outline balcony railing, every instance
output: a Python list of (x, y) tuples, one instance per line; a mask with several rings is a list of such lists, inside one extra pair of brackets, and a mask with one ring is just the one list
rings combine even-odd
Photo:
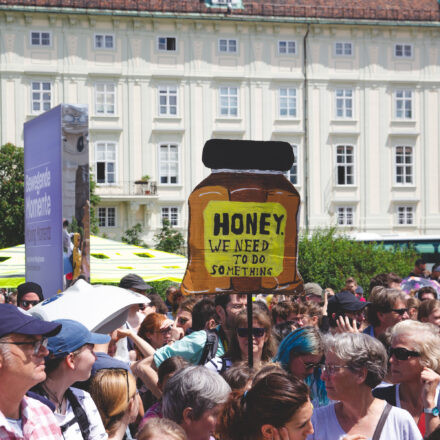
[(157, 196), (157, 181), (119, 181), (114, 183), (97, 183), (97, 195), (102, 196), (143, 196), (147, 197), (152, 196)]

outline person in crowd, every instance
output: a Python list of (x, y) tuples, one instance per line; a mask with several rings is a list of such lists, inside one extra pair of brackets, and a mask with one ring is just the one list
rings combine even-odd
[(416, 320), (418, 319), (418, 311), (421, 303), (416, 297), (408, 296), (406, 300), (406, 304), (408, 309), (408, 313), (409, 319)]
[(104, 369), (97, 372), (91, 381), (90, 390), (90, 394), (94, 401), (97, 407), (109, 439), (114, 440), (122, 440), (126, 433), (128, 425), (136, 420), (139, 408), (139, 401), (137, 397), (136, 381), (133, 375), (125, 369)]
[(46, 379), (44, 364), (44, 359), (49, 353), (46, 347), (48, 337), (56, 335), (61, 329), (61, 325), (57, 323), (46, 322), (20, 312), (16, 306), (9, 304), (0, 304), (0, 439), (21, 439), (38, 440), (43, 438), (47, 440), (62, 440), (62, 435), (51, 409), (46, 405), (35, 399), (25, 395), (29, 389)]
[(187, 440), (188, 438), (183, 428), (176, 423), (168, 419), (160, 418), (154, 418), (148, 420), (145, 424), (142, 430), (140, 430), (137, 436), (137, 440)]
[(230, 387), (232, 391), (239, 390), (245, 388), (249, 388), (255, 373), (255, 369), (249, 367), (247, 361), (243, 361), (234, 365), (222, 374), (223, 377)]
[[(142, 322), (137, 333), (138, 336), (148, 342), (155, 350), (175, 340), (172, 335), (177, 332), (173, 332), (173, 322), (164, 315), (157, 313), (153, 313), (146, 316)], [(137, 359), (140, 359), (144, 357), (139, 348), (135, 346), (137, 353)]]
[(403, 279), (396, 274), (391, 272), (392, 273), (385, 273), (379, 274), (374, 277), (370, 280), (369, 291), (371, 292), (375, 286), (381, 286), (387, 288), (397, 289), (401, 289), (400, 284)]
[(139, 425), (138, 430), (140, 431), (142, 427), (149, 419), (157, 417), (161, 418), (163, 417), (162, 410), (162, 394), (165, 386), (168, 380), (178, 371), (190, 365), (182, 357), (178, 356), (173, 356), (173, 357), (166, 359), (160, 366), (158, 370), (158, 379), (157, 386), (161, 394), (157, 396), (158, 400), (151, 406), (147, 410)]
[(150, 303), (146, 305), (146, 309), (142, 311), (145, 316), (149, 314), (150, 313), (158, 313), (166, 315), (168, 314), (168, 308), (163, 300), (159, 294), (155, 292), (151, 292), (146, 295), (146, 296), (150, 301)]
[[(386, 374), (387, 366), (387, 355), (384, 347), (378, 340), (366, 334), (347, 332), (326, 337), (325, 346), (325, 364), (321, 374), (326, 386), (328, 397), (335, 402), (316, 409), (313, 414), (312, 421), (315, 432), (307, 440), (361, 439), (374, 438), (385, 440), (421, 440), (422, 437), (414, 421), (408, 412), (396, 407), (389, 407), (381, 400), (372, 396), (372, 389), (381, 383)], [(379, 421), (383, 415), (385, 419), (384, 425), (380, 426)]]
[(106, 439), (107, 435), (95, 404), (89, 394), (82, 390), (71, 387), (75, 382), (87, 380), (90, 376), (92, 367), (96, 359), (93, 349), (95, 343), (99, 344), (109, 342), (109, 336), (90, 332), (84, 325), (74, 320), (60, 319), (53, 322), (63, 325), (61, 331), (56, 335), (49, 338), (48, 343), (49, 356), (46, 357), (46, 372), (47, 378), (31, 390), (48, 399), (55, 407), (54, 414), (63, 434), (64, 440), (81, 440), (87, 436), (91, 440)]
[(167, 288), (165, 295), (166, 298), (165, 303), (167, 305), (168, 311), (168, 316), (171, 320), (177, 310), (178, 306), (183, 299), (183, 296), (179, 286), (177, 285), (172, 285)]
[(434, 300), (438, 299), (438, 295), (436, 290), (432, 287), (430, 286), (426, 286), (417, 290), (416, 295), (417, 298), (421, 301), (430, 300)]
[(308, 326), (299, 329), (289, 334), (281, 343), (278, 348), (278, 352), (274, 358), (274, 362), (279, 362), (284, 370), (288, 372), (293, 376), (306, 382), (310, 386), (312, 403), (316, 407), (328, 404), (328, 399), (325, 390), (324, 384), (320, 378), (320, 366), (323, 361), (324, 348), (321, 335), (318, 329), (314, 327)]
[(351, 277), (350, 277), (346, 279), (345, 284), (344, 290), (349, 291), (354, 295), (360, 299), (362, 301), (364, 301), (363, 294), (364, 292), (361, 286), (359, 286), (355, 278)]
[(440, 264), (436, 263), (437, 264), (434, 264), (430, 275), (430, 279), (439, 282), (440, 280)]
[(419, 428), (422, 435), (427, 435), (434, 431), (440, 424), (439, 412), (440, 404), (438, 388), (440, 381), (440, 337), (438, 328), (432, 324), (409, 320), (396, 324), (391, 330), (391, 347), (389, 351), (391, 380), (395, 385), (376, 389), (373, 395), (385, 400), (390, 404), (407, 410), (411, 415)]
[(440, 328), (440, 300), (430, 299), (432, 300), (427, 300), (422, 302), (418, 310), (418, 320), (422, 322), (433, 324)]
[(2, 291), (0, 291), (0, 304), (5, 304), (6, 302), (6, 294)]
[(17, 297), (18, 293), (19, 292), (15, 291), (11, 293), (10, 293), (7, 298), (7, 303), (12, 305), (17, 306)]
[(270, 372), (260, 379), (255, 378), (251, 388), (247, 391), (241, 390), (233, 392), (221, 412), (218, 424), (218, 432), (222, 440), (258, 440), (275, 439), (304, 440), (308, 435), (313, 433), (311, 419), (313, 408), (309, 399), (309, 391), (307, 386), (300, 380), (290, 377), (282, 370), (278, 369)]
[(192, 313), (193, 309), (196, 304), (200, 299), (198, 298), (190, 297), (183, 300), (180, 304), (177, 311), (176, 318), (176, 326), (182, 328), (184, 334), (188, 333), (192, 326)]
[(20, 284), (17, 288), (17, 306), (25, 310), (29, 310), (44, 300), (44, 298), (41, 286), (39, 284), (32, 282), (27, 282)]
[(203, 298), (196, 303), (193, 308), (191, 316), (192, 324), (191, 328), (191, 332), (196, 331), (203, 330), (207, 330), (214, 329), (217, 325), (217, 316), (215, 310), (215, 305), (214, 301), (210, 298)]
[(413, 271), (408, 274), (408, 277), (415, 276), (413, 277), (425, 278), (429, 278), (430, 273), (426, 268), (426, 262), (421, 258), (420, 258), (415, 261), (415, 263)]
[[(215, 308), (219, 321), (219, 325), (216, 329), (216, 333), (218, 345), (214, 356), (222, 357), (225, 353), (225, 347), (231, 338), (234, 326), (234, 319), (241, 310), (246, 307), (247, 299), (245, 294), (223, 294), (215, 296)], [(174, 344), (165, 346), (157, 350), (154, 355), (154, 362), (157, 368), (167, 358), (177, 355), (184, 357), (189, 362), (193, 364), (206, 363), (207, 359), (202, 359), (202, 355), (205, 347), (208, 341), (208, 333), (204, 330), (194, 332), (175, 342)]]
[(230, 387), (219, 374), (213, 372), (202, 366), (189, 366), (179, 371), (172, 377), (167, 382), (164, 389), (162, 405), (163, 413), (164, 417), (172, 420), (180, 425), (185, 431), (189, 440), (209, 440), (214, 434), (217, 422), (217, 418), (223, 403), (225, 403), (231, 391)]
[(349, 291), (343, 291), (336, 294), (328, 300), (327, 315), (328, 313), (329, 324), (332, 332), (341, 331), (345, 331), (347, 326), (354, 326), (358, 329), (363, 327), (365, 319), (364, 310), (370, 303), (365, 301), (361, 301)]
[(304, 301), (315, 302), (319, 304), (323, 301), (323, 290), (319, 284), (310, 282), (305, 284), (304, 285), (304, 298), (303, 296)]
[(400, 290), (381, 287), (380, 285), (372, 289), (369, 299), (370, 303), (367, 312), (367, 318), (370, 325), (363, 332), (370, 335), (370, 336), (377, 337), (384, 332), (390, 327), (403, 320), (409, 319), (408, 309), (406, 303), (407, 297), (405, 293)]
[(293, 312), (293, 303), (289, 300), (285, 300), (274, 304), (271, 308), (272, 321), (274, 325), (276, 325), (291, 321)]
[[(223, 373), (235, 363), (248, 359), (248, 329), (247, 310), (242, 310), (237, 316), (235, 320), (234, 328), (227, 353), (221, 357), (215, 357), (208, 362), (205, 366), (213, 371)], [(253, 304), (253, 320), (252, 324), (253, 354), (253, 364), (257, 370), (264, 362), (268, 362), (274, 355), (276, 351), (276, 345), (271, 326), (271, 320), (269, 314), (260, 310), (256, 304)]]

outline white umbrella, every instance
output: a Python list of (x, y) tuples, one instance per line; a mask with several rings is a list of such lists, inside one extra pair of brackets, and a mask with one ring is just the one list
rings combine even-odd
[(120, 327), (127, 320), (128, 310), (132, 305), (144, 303), (147, 304), (151, 301), (143, 295), (129, 290), (114, 286), (104, 285), (91, 285), (83, 280), (78, 280), (74, 285), (62, 293), (54, 296), (44, 301), (31, 309), (30, 313), (34, 316), (47, 321), (52, 321), (56, 319), (72, 319), (80, 322), (87, 327), (90, 331), (107, 334)]

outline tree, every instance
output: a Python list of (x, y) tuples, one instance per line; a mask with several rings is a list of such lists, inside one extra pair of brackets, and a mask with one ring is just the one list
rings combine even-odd
[(184, 240), (183, 235), (179, 232), (173, 229), (168, 219), (163, 219), (162, 227), (159, 233), (155, 235), (153, 239), (156, 244), (155, 249), (163, 251), (172, 253), (183, 254), (183, 250)]
[(338, 234), (335, 228), (314, 231), (311, 235), (305, 234), (299, 237), (298, 254), (298, 268), (305, 282), (315, 282), (324, 287), (330, 287), (336, 291), (340, 291), (344, 287), (346, 278), (353, 276), (367, 293), (370, 280), (376, 274), (393, 272), (405, 278), (412, 269), (418, 253), (412, 248), (388, 250), (381, 244), (359, 242), (350, 240), (347, 236)]
[(98, 219), (96, 216), (96, 208), (101, 200), (100, 196), (95, 193), (96, 187), (96, 183), (94, 180), (93, 175), (90, 171), (89, 175), (90, 189), (90, 228), (91, 234), (97, 235), (99, 232), (99, 224)]
[(23, 148), (17, 147), (10, 142), (0, 147), (0, 213), (1, 217), (0, 224), (0, 248), (8, 247), (24, 243), (24, 152)]
[(142, 232), (142, 224), (138, 223), (131, 228), (130, 228), (125, 231), (123, 236), (121, 237), (122, 241), (128, 244), (134, 245), (141, 246), (145, 247), (145, 243), (141, 240), (140, 235)]

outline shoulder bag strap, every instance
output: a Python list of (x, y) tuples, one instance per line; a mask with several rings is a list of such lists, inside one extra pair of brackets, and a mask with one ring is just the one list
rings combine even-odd
[(379, 440), (385, 423), (390, 411), (392, 407), (388, 402), (387, 402), (379, 420), (373, 435), (372, 440)]

